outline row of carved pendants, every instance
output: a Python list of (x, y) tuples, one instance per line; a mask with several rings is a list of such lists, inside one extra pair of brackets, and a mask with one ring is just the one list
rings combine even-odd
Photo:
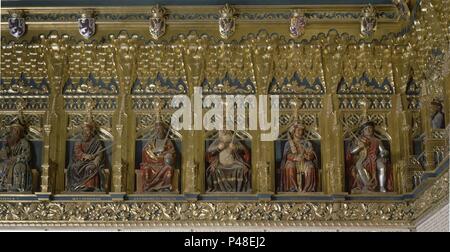
[[(219, 10), (219, 31), (220, 35), (223, 39), (227, 39), (235, 32), (237, 13), (236, 9), (227, 4)], [(149, 20), (149, 31), (153, 39), (157, 40), (165, 34), (166, 26), (167, 10), (163, 7), (156, 5), (151, 10), (151, 14)], [(363, 8), (361, 16), (361, 36), (366, 37), (371, 37), (377, 28), (377, 13), (374, 7), (369, 4), (367, 7)], [(87, 39), (93, 36), (96, 30), (94, 11), (90, 10), (84, 10), (78, 20), (78, 24), (79, 32), (83, 37)], [(307, 21), (303, 11), (298, 9), (293, 11), (290, 19), (289, 28), (291, 38), (297, 38), (303, 35)], [(11, 13), (11, 17), (8, 19), (9, 31), (12, 36), (18, 38), (24, 35), (26, 31), (26, 24), (23, 12), (18, 11)], [(409, 8), (404, 0), (392, 0), (398, 11), (400, 17), (409, 16)]]

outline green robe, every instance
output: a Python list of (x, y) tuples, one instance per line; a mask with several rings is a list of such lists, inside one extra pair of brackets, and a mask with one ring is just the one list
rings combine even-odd
[(0, 158), (0, 191), (15, 192), (24, 192), (31, 191), (32, 184), (32, 180), (30, 164), (31, 158), (30, 144), (25, 138), (21, 138), (15, 145), (11, 146), (7, 144), (4, 148), (0, 150), (1, 153)]

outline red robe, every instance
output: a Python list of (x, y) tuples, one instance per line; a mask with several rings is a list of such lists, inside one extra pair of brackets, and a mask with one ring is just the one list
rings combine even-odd
[[(304, 157), (302, 161), (296, 161), (295, 159), (297, 155), (292, 152), (289, 142), (287, 141), (284, 149), (282, 162), (280, 167), (281, 171), (281, 178), (279, 191), (284, 192), (317, 192), (317, 183), (318, 177), (317, 170), (313, 162), (316, 158), (311, 145), (308, 141), (303, 140), (300, 142), (294, 142), (296, 148), (299, 153), (304, 153)], [(302, 176), (303, 185), (299, 185), (297, 177)], [(304, 171), (299, 171), (298, 168), (299, 165), (304, 167)], [(305, 152), (310, 152), (312, 156), (311, 156)], [(297, 173), (301, 172), (301, 174)]]
[[(367, 148), (367, 154), (365, 158), (362, 162), (363, 167), (369, 175), (370, 179), (368, 189), (370, 191), (378, 191), (379, 187), (379, 181), (377, 167), (377, 160), (379, 157), (379, 148), (382, 143), (378, 138), (373, 136), (368, 139), (369, 145)], [(345, 162), (346, 172), (348, 180), (348, 191), (350, 192), (355, 189), (360, 191), (363, 187), (362, 182), (358, 178), (358, 173), (356, 169), (356, 163), (360, 157), (360, 153), (354, 155), (350, 153), (350, 149), (348, 149), (346, 154), (346, 158)], [(393, 183), (391, 166), (388, 158), (385, 163), (386, 165), (386, 191), (393, 191)]]
[(174, 171), (172, 165), (167, 163), (165, 159), (170, 156), (171, 159), (174, 163), (176, 156), (175, 149), (173, 143), (168, 139), (164, 147), (164, 151), (154, 157), (153, 157), (146, 151), (150, 146), (151, 150), (153, 146), (153, 142), (149, 142), (144, 148), (142, 152), (142, 162), (140, 168), (142, 171), (143, 186), (142, 190), (145, 192), (172, 191), (172, 179)]

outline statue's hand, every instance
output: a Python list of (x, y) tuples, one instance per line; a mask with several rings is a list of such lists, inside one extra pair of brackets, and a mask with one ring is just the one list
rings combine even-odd
[(294, 159), (296, 162), (300, 162), (303, 161), (304, 157), (305, 156), (301, 154), (297, 154), (299, 155), (296, 155)]
[(368, 138), (364, 137), (363, 137), (362, 141), (363, 141), (364, 146), (366, 146), (366, 147), (370, 145), (370, 142)]
[(219, 143), (217, 147), (219, 150), (223, 150), (225, 146), (224, 145), (222, 142), (220, 143)]
[(100, 159), (99, 158), (95, 158), (93, 161), (95, 166), (98, 167), (100, 164)]
[(305, 154), (305, 159), (308, 160), (313, 160), (314, 158), (314, 153), (311, 151), (307, 151)]
[(368, 139), (364, 137), (361, 137), (363, 138), (358, 139), (358, 147), (367, 147), (369, 144)]
[(17, 157), (12, 156), (9, 160), (9, 164), (12, 165), (16, 162), (17, 158)]
[(84, 161), (88, 161), (93, 159), (93, 155), (89, 154), (84, 154), (82, 158)]

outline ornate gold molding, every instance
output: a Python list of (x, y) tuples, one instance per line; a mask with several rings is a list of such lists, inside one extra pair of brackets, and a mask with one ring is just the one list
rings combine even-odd
[(419, 198), (412, 201), (398, 202), (324, 202), (260, 202), (256, 203), (234, 202), (222, 203), (206, 202), (123, 202), (119, 203), (82, 202), (0, 203), (0, 226), (21, 226), (25, 225), (52, 226), (166, 226), (212, 225), (267, 226), (389, 226), (412, 227), (414, 222), (436, 206), (448, 201), (448, 172), (444, 172)]
[[(148, 31), (148, 15), (138, 8), (96, 8), (97, 31), (91, 40), (82, 41), (77, 29), (78, 9), (29, 9), (26, 13), (29, 29), (21, 40), (7, 34), (7, 10), (2, 10), (2, 85), (0, 89), (0, 120), (17, 112), (16, 101), (21, 98), (27, 101), (24, 115), (37, 117), (43, 135), (42, 193), (55, 193), (56, 200), (48, 202), (27, 202), (23, 194), (23, 202), (7, 201), (0, 194), (0, 225), (130, 225), (218, 225), (223, 224), (274, 226), (342, 225), (409, 226), (434, 207), (448, 200), (448, 172), (435, 180), (429, 180), (422, 188), (429, 187), (419, 198), (411, 200), (342, 200), (317, 201), (221, 202), (203, 200), (195, 202), (176, 201), (146, 202), (141, 201), (97, 202), (58, 201), (58, 195), (64, 187), (61, 177), (65, 164), (65, 146), (68, 133), (76, 123), (79, 111), (87, 99), (95, 99), (97, 104), (96, 115), (116, 141), (113, 153), (113, 192), (123, 195), (134, 192), (135, 141), (138, 131), (150, 125), (151, 118), (143, 118), (152, 109), (151, 100), (158, 98), (165, 102), (174, 94), (192, 95), (193, 87), (202, 86), (207, 93), (279, 94), (281, 98), (281, 126), (283, 131), (294, 118), (292, 111), (299, 110), (302, 119), (321, 139), (323, 196), (338, 195), (344, 192), (344, 154), (341, 147), (346, 133), (355, 128), (364, 117), (371, 119), (390, 137), (397, 197), (406, 197), (411, 188), (408, 184), (412, 141), (408, 136), (425, 134), (427, 169), (436, 167), (434, 153), (446, 152), (448, 132), (431, 129), (429, 103), (436, 98), (446, 102), (447, 120), (450, 110), (447, 98), (450, 90), (448, 73), (449, 51), (450, 4), (448, 0), (436, 1), (416, 1), (410, 16), (411, 23), (388, 13), (397, 13), (393, 6), (375, 6), (379, 14), (378, 29), (371, 39), (360, 40), (359, 30), (361, 6), (315, 8), (311, 6), (302, 8), (309, 23), (300, 39), (289, 39), (290, 7), (274, 7), (269, 13), (267, 8), (235, 6), (239, 9), (235, 34), (226, 40), (220, 40), (217, 25), (219, 15), (216, 7), (198, 8), (172, 7), (168, 9), (166, 34), (154, 41)], [(180, 132), (183, 138), (182, 185), (180, 191), (197, 195), (203, 191), (204, 156), (196, 148), (203, 149), (205, 134), (197, 132)], [(275, 153), (273, 143), (254, 142), (253, 150), (255, 178), (255, 194), (275, 194)], [(47, 90), (27, 85), (48, 80)], [(113, 79), (118, 82), (107, 88), (98, 88), (95, 83), (111, 84)], [(163, 113), (166, 117), (172, 112), (165, 106)], [(252, 132), (252, 137), (257, 140), (259, 132)], [(118, 22), (126, 32), (119, 32)], [(58, 29), (57, 33), (49, 33), (50, 29)], [(69, 80), (78, 84), (68, 86)]]

